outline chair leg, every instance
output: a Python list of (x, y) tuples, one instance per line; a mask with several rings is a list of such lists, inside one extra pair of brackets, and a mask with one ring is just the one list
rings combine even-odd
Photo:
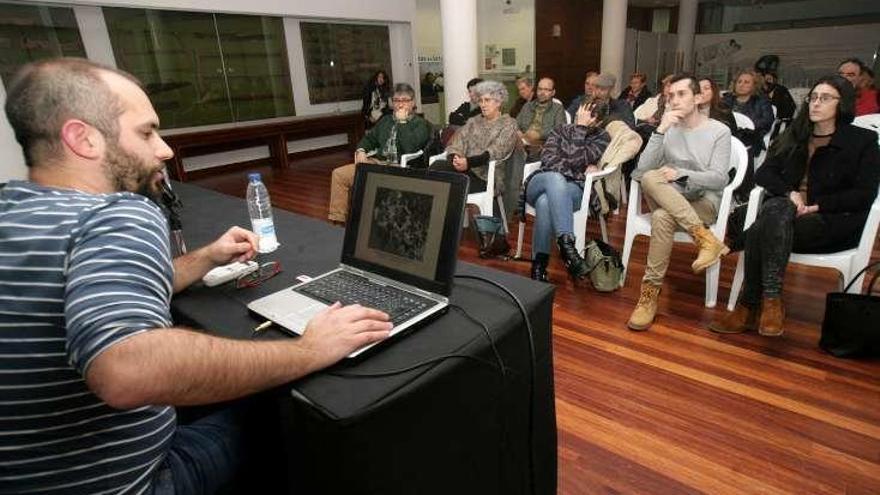
[(635, 235), (627, 231), (625, 237), (622, 255), (623, 273), (621, 279), (621, 287), (624, 285), (628, 274), (628, 262), (631, 255), (632, 245), (634, 241)]
[(503, 223), (504, 231), (505, 234), (509, 234), (508, 220), (507, 217), (503, 201), (503, 195), (497, 195), (496, 200), (498, 205), (500, 217)]
[(728, 311), (733, 311), (736, 305), (737, 301), (742, 285), (744, 277), (744, 252), (739, 252), (736, 270), (731, 285), (731, 289), (727, 307)]
[(717, 296), (720, 274), (720, 267), (721, 263), (719, 262), (710, 267), (706, 271), (706, 287), (705, 306), (708, 308), (715, 308), (717, 301)]
[(600, 214), (599, 213), (598, 219), (600, 227), (601, 235), (602, 239), (606, 244), (609, 243), (606, 223), (604, 217)]
[(522, 257), (522, 251), (524, 239), (525, 223), (521, 221), (519, 223), (517, 247), (514, 257), (518, 259)]

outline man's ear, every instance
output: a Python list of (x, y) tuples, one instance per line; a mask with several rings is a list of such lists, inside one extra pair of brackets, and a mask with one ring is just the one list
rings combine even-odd
[(61, 131), (61, 139), (66, 149), (78, 156), (85, 159), (93, 160), (102, 156), (105, 144), (104, 137), (97, 129), (81, 120), (75, 119), (70, 119), (63, 124)]

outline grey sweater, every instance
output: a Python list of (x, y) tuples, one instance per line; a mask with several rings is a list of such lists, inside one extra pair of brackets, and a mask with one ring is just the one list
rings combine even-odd
[(663, 136), (656, 133), (652, 134), (639, 160), (637, 169), (633, 173), (633, 178), (637, 180), (647, 171), (666, 165), (679, 169), (679, 175), (688, 177), (684, 187), (679, 187), (684, 196), (690, 200), (706, 197), (718, 207), (721, 199), (721, 192), (728, 183), (728, 171), (730, 163), (731, 145), (731, 134), (729, 128), (723, 124), (709, 118), (705, 123), (693, 129), (688, 129), (681, 126), (670, 127)]

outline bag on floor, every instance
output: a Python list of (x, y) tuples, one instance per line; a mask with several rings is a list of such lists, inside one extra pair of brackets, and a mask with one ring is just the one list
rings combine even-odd
[(511, 248), (508, 242), (504, 227), (503, 221), (497, 217), (481, 215), (471, 216), (473, 228), (476, 233), (480, 258), (492, 258), (499, 257), (508, 258)]
[(847, 292), (855, 281), (870, 268), (880, 266), (880, 261), (863, 268), (850, 282), (842, 292), (827, 293), (826, 304), (819, 345), (822, 349), (837, 357), (863, 357), (880, 356), (880, 296), (871, 294), (880, 275), (880, 270), (874, 273), (867, 290), (864, 294), (851, 294)]
[(590, 268), (589, 276), (594, 289), (601, 292), (612, 292), (620, 288), (620, 284), (623, 274), (623, 265), (619, 253), (606, 243), (600, 240), (591, 240), (585, 248), (585, 253), (584, 258)]

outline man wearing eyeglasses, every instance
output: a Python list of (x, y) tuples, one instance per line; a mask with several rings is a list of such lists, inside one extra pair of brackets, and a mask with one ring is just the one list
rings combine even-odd
[(530, 158), (539, 155), (542, 144), (556, 127), (563, 125), (566, 121), (564, 108), (560, 102), (552, 100), (555, 95), (555, 81), (547, 76), (538, 80), (536, 98), (525, 104), (516, 118), (519, 131), (519, 137), (530, 147), (529, 154)]
[(861, 82), (862, 73), (867, 70), (867, 66), (859, 58), (851, 58), (843, 61), (838, 68), (838, 74), (848, 80), (853, 86), (856, 92), (855, 113), (856, 116), (878, 113), (880, 113), (880, 93), (875, 89), (869, 86), (865, 88)]
[[(349, 210), (350, 192), (354, 178), (356, 164), (361, 163), (398, 164), (402, 155), (424, 150), (430, 139), (432, 130), (429, 122), (414, 113), (415, 103), (414, 99), (415, 93), (410, 84), (400, 83), (395, 85), (392, 101), (394, 114), (384, 116), (360, 141), (354, 156), (354, 163), (335, 168), (332, 173), (328, 218), (331, 222), (342, 224), (346, 222)], [(423, 154), (417, 162), (423, 167), (426, 159)], [(415, 163), (408, 163), (411, 168)]]
[(168, 226), (159, 208), (146, 197), (155, 197), (163, 180), (163, 164), (173, 153), (158, 134), (159, 119), (143, 89), (132, 75), (82, 59), (53, 59), (27, 64), (7, 85), (6, 113), (24, 152), (30, 180), (9, 182), (0, 192), (0, 413), (0, 491), (12, 493), (215, 493), (233, 477), (243, 460), (243, 424), (229, 408), (186, 425), (177, 425), (175, 406), (207, 404), (231, 400), (288, 382), (335, 363), (359, 347), (386, 338), (391, 328), (386, 314), (356, 306), (333, 306), (313, 318), (301, 339), (253, 342), (220, 338), (174, 326), (170, 312), (170, 298), (217, 266), (254, 257), (258, 238), (251, 232), (234, 226), (213, 243), (171, 261)]

